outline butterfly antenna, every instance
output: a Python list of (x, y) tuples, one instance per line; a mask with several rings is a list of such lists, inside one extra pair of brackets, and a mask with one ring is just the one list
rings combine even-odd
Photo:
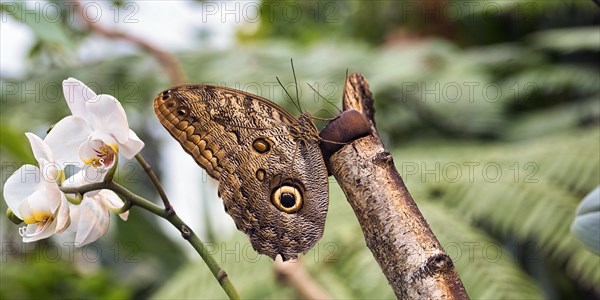
[(296, 75), (293, 63), (293, 59), (290, 59), (293, 75), (295, 83), (297, 101), (299, 109), (300, 109), (300, 113), (302, 113), (301, 107), (299, 99), (299, 95), (298, 86)]
[(315, 113), (316, 114), (317, 114), (322, 111), (329, 114), (333, 116), (332, 118), (324, 118), (313, 116), (311, 114), (311, 118), (314, 119), (324, 121), (330, 121), (334, 119), (335, 119), (336, 116), (337, 115), (332, 112), (326, 109), (322, 108)]
[(279, 78), (276, 75), (276, 78), (278, 82), (282, 88), (285, 92), (288, 97), (290, 102), (302, 113), (301, 109), (296, 102), (293, 101), (293, 99), (287, 90), (281, 82)]
[(296, 85), (296, 100), (298, 103), (298, 107), (300, 107), (300, 113), (302, 113), (302, 107), (300, 104), (300, 95), (298, 92), (298, 79), (296, 79), (296, 71), (294, 68), (294, 60), (290, 58), (290, 63), (292, 66), (292, 73), (294, 76), (294, 82)]
[(347, 145), (351, 143), (352, 142), (339, 142), (331, 140), (326, 139), (319, 137), (321, 141), (322, 141), (333, 144), (343, 145)]
[(340, 113), (342, 112), (334, 103), (327, 99), (318, 92), (314, 87), (307, 83), (310, 88), (319, 96), (327, 103), (331, 105)]

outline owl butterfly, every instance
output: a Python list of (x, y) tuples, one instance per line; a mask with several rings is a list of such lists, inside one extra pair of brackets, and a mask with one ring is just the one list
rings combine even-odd
[(218, 194), (222, 198), (225, 210), (233, 219), (238, 229), (247, 234), (255, 250), (272, 258), (281, 255), (284, 261), (297, 258), (299, 253), (306, 253), (322, 236), (328, 207), (328, 185), (327, 170), (319, 146), (319, 133), (308, 114), (302, 114), (296, 118), (279, 106), (264, 98), (242, 91), (224, 87), (207, 85), (183, 85), (163, 91), (154, 100), (154, 110), (161, 123), (169, 132), (208, 174), (219, 181)]

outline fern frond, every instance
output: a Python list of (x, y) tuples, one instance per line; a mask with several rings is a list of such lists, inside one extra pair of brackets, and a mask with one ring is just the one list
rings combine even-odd
[(453, 212), (449, 212), (442, 204), (425, 200), (427, 195), (419, 195), (423, 197), (419, 203), (419, 207), (434, 232), (452, 259), (470, 297), (474, 299), (487, 299), (491, 298), (504, 299), (538, 299), (543, 298), (543, 294), (532, 279), (522, 271), (511, 251), (497, 241), (492, 239), (485, 233), (473, 227), (465, 220)]
[[(442, 179), (435, 183), (431, 174), (423, 176), (422, 168), (416, 175), (420, 181), (406, 183), (412, 191), (414, 186), (420, 195), (435, 199), (476, 226), (487, 228), (501, 240), (513, 240), (524, 245), (533, 241), (535, 259), (547, 259), (558, 265), (564, 265), (571, 278), (588, 288), (597, 288), (600, 284), (600, 266), (597, 262), (597, 257), (576, 241), (569, 231), (569, 227), (575, 215), (576, 206), (583, 195), (593, 189), (600, 180), (600, 164), (597, 154), (599, 134), (598, 128), (590, 130), (559, 134), (552, 137), (512, 144), (484, 147), (458, 146), (454, 147), (406, 149), (396, 155), (406, 161), (422, 161), (430, 170), (435, 163), (441, 165), (436, 172), (441, 172)], [(463, 168), (462, 177), (457, 180), (443, 173), (443, 167), (455, 162)], [(478, 164), (473, 178), (468, 178), (464, 165), (469, 162)], [(496, 179), (496, 169), (504, 173)]]

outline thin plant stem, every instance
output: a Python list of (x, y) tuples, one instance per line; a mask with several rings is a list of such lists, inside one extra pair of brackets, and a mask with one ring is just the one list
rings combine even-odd
[(78, 194), (82, 195), (90, 191), (104, 189), (108, 189), (113, 191), (125, 199), (125, 204), (130, 203), (146, 210), (168, 221), (181, 232), (183, 238), (187, 240), (202, 258), (227, 295), (231, 299), (240, 299), (239, 294), (230, 280), (227, 274), (219, 265), (209, 252), (205, 245), (191, 229), (189, 226), (182, 221), (172, 208), (168, 211), (146, 199), (135, 194), (124, 187), (112, 181), (88, 184), (78, 187), (60, 187), (63, 192), (69, 194)]
[(139, 153), (134, 156), (138, 162), (144, 169), (159, 194), (160, 197), (164, 204), (167, 213), (173, 209), (164, 190), (156, 174), (153, 170), (151, 166), (147, 163), (140, 153)]

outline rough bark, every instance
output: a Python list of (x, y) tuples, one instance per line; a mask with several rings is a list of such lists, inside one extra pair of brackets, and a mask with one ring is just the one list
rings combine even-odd
[(344, 110), (354, 109), (362, 113), (371, 124), (372, 133), (344, 146), (330, 157), (328, 163), (331, 172), (335, 177), (344, 192), (358, 219), (364, 235), (366, 243), (388, 280), (398, 298), (405, 299), (468, 299), (466, 292), (450, 258), (445, 252), (417, 207), (395, 166), (391, 155), (379, 138), (375, 129), (373, 98), (366, 82), (362, 75), (354, 73), (348, 77), (344, 92)]

